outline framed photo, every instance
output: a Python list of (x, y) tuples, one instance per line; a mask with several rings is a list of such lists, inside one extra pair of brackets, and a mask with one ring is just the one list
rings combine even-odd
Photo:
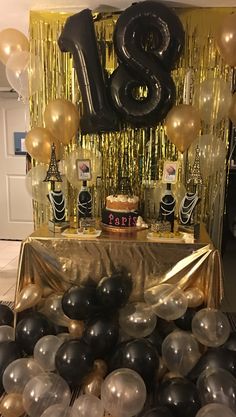
[(178, 161), (165, 161), (164, 163), (162, 181), (164, 183), (175, 183), (177, 182), (178, 170)]
[(88, 159), (78, 159), (77, 161), (76, 159), (77, 172), (78, 180), (86, 181), (87, 180), (91, 180), (92, 176), (91, 167), (91, 161)]
[(15, 132), (13, 133), (14, 139), (14, 154), (17, 155), (26, 155), (25, 143), (25, 139), (26, 135), (27, 132)]

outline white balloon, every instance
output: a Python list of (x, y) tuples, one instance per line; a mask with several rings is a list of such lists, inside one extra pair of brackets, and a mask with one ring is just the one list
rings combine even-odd
[(53, 371), (56, 369), (55, 362), (55, 358), (57, 351), (63, 342), (63, 340), (53, 335), (47, 335), (39, 339), (34, 348), (34, 358), (45, 371)]

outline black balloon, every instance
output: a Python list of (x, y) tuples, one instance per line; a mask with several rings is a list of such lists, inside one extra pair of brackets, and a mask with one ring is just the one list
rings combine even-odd
[(56, 354), (55, 362), (58, 373), (69, 383), (71, 387), (76, 387), (80, 385), (85, 375), (92, 369), (93, 365), (94, 357), (90, 347), (80, 340), (70, 340), (63, 343), (59, 348)]
[(34, 347), (38, 340), (42, 337), (47, 335), (54, 334), (54, 329), (53, 325), (43, 314), (39, 313), (31, 313), (26, 317), (19, 321), (16, 327), (16, 341), (23, 351), (29, 355), (33, 354)]
[(11, 326), (13, 324), (14, 316), (14, 315), (12, 311), (7, 305), (1, 304), (0, 305), (0, 326), (3, 325), (7, 325)]
[(231, 333), (228, 339), (222, 347), (223, 348), (227, 349), (231, 351), (236, 351), (236, 333), (234, 332), (232, 333)]
[(110, 370), (121, 368), (128, 368), (132, 369), (141, 375), (145, 383), (148, 390), (152, 390), (155, 376), (159, 366), (159, 358), (155, 347), (145, 339), (137, 339), (124, 344), (123, 344), (118, 348), (113, 356), (110, 361)]
[(183, 316), (182, 316), (176, 320), (174, 322), (178, 328), (182, 329), (183, 330), (190, 331), (192, 328), (192, 320), (195, 314), (196, 314), (196, 310), (192, 308), (188, 308), (184, 314)]
[(108, 95), (104, 79), (104, 76), (99, 58), (92, 13), (89, 9), (84, 9), (83, 11), (74, 15), (69, 17), (66, 22), (58, 41), (59, 46), (62, 52), (72, 52), (74, 63), (82, 97), (83, 105), (83, 114), (80, 123), (82, 134), (116, 130), (118, 129), (118, 117), (109, 104)]
[(162, 335), (160, 333), (157, 327), (156, 327), (152, 333), (144, 339), (147, 340), (154, 345), (157, 350), (158, 354), (161, 355), (162, 355), (162, 344), (165, 337)]
[(140, 415), (140, 417), (172, 417), (174, 416), (171, 412), (167, 407), (159, 406), (157, 406), (157, 407), (149, 409), (149, 410)]
[(113, 310), (118, 309), (124, 306), (127, 302), (131, 293), (132, 289), (132, 281), (130, 277), (124, 272), (118, 272), (113, 274), (109, 277), (104, 277), (99, 283), (97, 287), (97, 298), (101, 305), (102, 305), (107, 309)]
[(201, 357), (197, 363), (193, 368), (188, 375), (188, 378), (193, 381), (196, 381), (202, 372), (210, 368), (221, 368), (226, 370), (232, 373), (232, 375), (236, 377), (236, 356), (235, 352), (226, 349), (220, 348), (213, 348), (215, 349), (210, 349)]
[(99, 317), (89, 321), (84, 331), (83, 340), (89, 345), (93, 352), (95, 358), (102, 358), (108, 354), (112, 350), (116, 344), (118, 340), (119, 334), (119, 329), (118, 322), (108, 317), (107, 318), (103, 317)]
[(70, 319), (77, 320), (84, 320), (88, 319), (98, 312), (98, 307), (96, 299), (96, 289), (91, 286), (89, 287), (80, 287), (74, 286), (67, 290), (64, 294), (62, 298), (62, 308), (64, 312)]
[(160, 405), (168, 407), (175, 417), (195, 417), (197, 413), (201, 406), (200, 400), (196, 386), (191, 382), (184, 378), (174, 378), (165, 382), (158, 388), (157, 395), (157, 400)]
[(0, 343), (0, 395), (2, 395), (4, 391), (2, 380), (3, 374), (7, 366), (12, 362), (17, 359), (21, 357), (21, 354), (20, 349), (16, 342), (11, 341), (9, 342), (4, 342)]
[[(118, 68), (113, 72), (111, 80), (111, 95), (115, 106), (125, 119), (136, 126), (154, 126), (164, 118), (174, 104), (176, 95), (175, 85), (170, 75), (171, 70), (181, 53), (184, 41), (184, 33), (182, 24), (176, 14), (169, 8), (161, 3), (153, 1), (143, 1), (145, 2), (134, 3), (121, 14), (116, 24), (114, 35), (114, 47), (120, 61)], [(146, 86), (148, 92), (146, 97), (138, 98), (135, 95), (135, 89), (141, 86)], [(147, 41), (149, 33), (152, 33), (153, 43), (147, 47)]]

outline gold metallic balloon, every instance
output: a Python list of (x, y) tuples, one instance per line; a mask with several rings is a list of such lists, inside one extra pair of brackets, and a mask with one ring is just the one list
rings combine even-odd
[(166, 132), (168, 138), (177, 148), (182, 154), (191, 144), (199, 133), (201, 123), (200, 118), (199, 112), (191, 105), (181, 104), (172, 108), (168, 114), (165, 122)]
[(221, 55), (226, 63), (231, 66), (236, 66), (236, 13), (227, 15), (222, 21), (220, 25), (216, 34), (216, 41), (218, 49)]
[(6, 64), (10, 56), (15, 52), (28, 51), (29, 49), (29, 42), (25, 35), (21, 32), (15, 29), (9, 28), (5, 29), (0, 32), (0, 60), (5, 64)]
[(204, 301), (204, 294), (202, 290), (197, 287), (191, 287), (193, 288), (188, 288), (185, 292), (188, 302), (188, 307), (194, 308), (202, 305)]
[(79, 338), (82, 337), (84, 330), (84, 323), (83, 321), (71, 320), (70, 319), (68, 326), (69, 333), (74, 336)]
[(103, 378), (99, 375), (93, 372), (92, 372), (86, 376), (83, 382), (82, 389), (83, 393), (85, 394), (89, 394), (93, 395), (97, 397), (100, 397), (101, 393), (101, 387), (103, 382)]
[[(56, 141), (56, 140), (50, 132), (49, 130), (41, 127), (37, 127), (29, 131), (26, 137), (25, 142), (25, 146), (28, 153), (39, 162), (45, 163), (49, 163), (50, 159), (51, 151), (51, 147), (52, 143)], [(59, 156), (57, 153), (57, 143), (56, 145), (56, 153), (57, 157)]]
[(71, 102), (67, 100), (63, 99), (56, 99), (49, 102), (45, 110), (44, 116), (45, 124), (46, 126), (57, 139), (64, 144), (68, 144), (77, 131), (79, 126), (79, 113), (75, 105)]
[(105, 361), (101, 359), (96, 359), (94, 362), (93, 369), (94, 373), (95, 373), (101, 376), (101, 377), (105, 377), (107, 375), (108, 371), (108, 367)]
[(14, 393), (10, 393), (3, 397), (3, 398), (0, 404), (0, 415), (3, 417), (19, 417), (25, 413), (25, 412), (22, 401), (22, 395), (20, 394)]
[(38, 303), (41, 299), (42, 295), (42, 290), (40, 286), (36, 284), (29, 284), (22, 289), (18, 295), (15, 307), (15, 311), (19, 312), (25, 310), (34, 306), (38, 304)]

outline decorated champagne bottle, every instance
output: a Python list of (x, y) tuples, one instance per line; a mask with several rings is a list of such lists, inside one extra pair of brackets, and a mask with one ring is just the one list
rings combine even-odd
[(164, 194), (162, 197), (160, 204), (160, 220), (162, 221), (169, 222), (170, 224), (170, 228), (173, 233), (174, 229), (174, 217), (175, 207), (176, 201), (171, 189), (171, 184), (167, 182), (167, 186)]

